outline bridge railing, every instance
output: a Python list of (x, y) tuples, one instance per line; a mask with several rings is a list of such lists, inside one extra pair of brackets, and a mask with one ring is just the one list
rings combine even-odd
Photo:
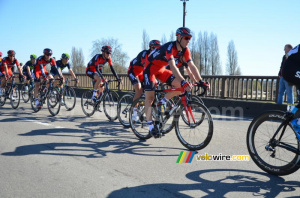
[[(211, 90), (207, 93), (206, 97), (226, 99), (252, 100), (267, 101), (277, 101), (279, 82), (279, 78), (276, 76), (240, 76), (218, 75), (203, 75), (204, 80), (209, 82), (211, 86)], [(84, 88), (92, 88), (91, 79), (84, 74), (76, 74), (80, 81), (78, 86)], [(119, 74), (123, 81), (123, 83), (119, 89), (126, 91), (133, 91), (132, 85), (129, 79), (126, 74)], [(104, 77), (108, 79), (114, 79), (115, 77), (111, 74), (104, 74)], [(117, 83), (113, 83), (111, 86), (112, 89), (117, 89)], [(71, 78), (71, 74), (64, 74), (65, 78)]]

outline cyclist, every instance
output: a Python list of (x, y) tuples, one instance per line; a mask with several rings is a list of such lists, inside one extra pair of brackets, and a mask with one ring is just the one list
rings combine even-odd
[[(104, 82), (105, 80), (102, 74), (102, 68), (108, 61), (108, 63), (113, 74), (120, 83), (121, 81), (121, 80), (118, 76), (113, 67), (112, 61), (110, 56), (112, 52), (112, 51), (111, 47), (106, 45), (101, 48), (102, 54), (96, 54), (89, 62), (86, 69), (86, 75), (94, 80), (93, 82), (94, 84), (94, 89), (93, 93), (92, 98), (94, 101), (97, 100), (98, 95), (99, 91), (99, 86), (102, 84), (101, 81)], [(100, 91), (102, 94), (103, 89), (101, 89)]]
[[(297, 91), (299, 95), (300, 85), (300, 44), (299, 44), (288, 52), (287, 54), (287, 58), (282, 68), (282, 75), (285, 80), (292, 84), (296, 85)], [(300, 119), (295, 119), (291, 121), (291, 123), (295, 131), (300, 135)], [(296, 109), (300, 109), (300, 105), (298, 104)], [(298, 111), (296, 116), (299, 117), (298, 114), (299, 114)]]
[(30, 60), (26, 62), (26, 63), (23, 67), (23, 71), (22, 69), (23, 74), (26, 78), (25, 87), (25, 91), (28, 91), (28, 85), (29, 81), (30, 83), (33, 88), (33, 69), (36, 62), (37, 56), (35, 54), (31, 54), (30, 56)]
[(19, 71), (21, 77), (23, 76), (22, 73), (22, 71), (20, 67), (19, 61), (15, 58), (15, 54), (16, 54), (14, 50), (10, 50), (7, 52), (8, 56), (3, 58), (1, 62), (0, 78), (2, 79), (1, 82), (0, 93), (2, 96), (2, 87), (3, 89), (9, 77), (13, 76), (14, 70), (14, 66), (16, 65)]
[(0, 63), (2, 60), (2, 52), (0, 50)]
[[(61, 57), (61, 60), (56, 61), (57, 69), (54, 67), (52, 67), (50, 72), (53, 77), (59, 77), (63, 79), (63, 82), (60, 86), (59, 84), (60, 90), (62, 90), (64, 81), (64, 76), (63, 78), (62, 72), (66, 67), (68, 68), (73, 78), (78, 82), (78, 78), (77, 80), (76, 76), (71, 68), (71, 63), (69, 61), (70, 55), (66, 53), (63, 53)], [(63, 97), (63, 95), (61, 99), (61, 104), (64, 104)], [(54, 86), (56, 86), (58, 82), (56, 80), (54, 83)]]
[(46, 67), (49, 63), (50, 64), (52, 69), (52, 67), (56, 68), (56, 63), (54, 59), (52, 57), (51, 59), (52, 53), (53, 53), (51, 49), (47, 48), (46, 47), (43, 51), (44, 56), (41, 56), (38, 58), (34, 67), (34, 76), (35, 88), (34, 93), (36, 104), (37, 107), (40, 108), (42, 108), (41, 107), (38, 100), (38, 91), (40, 87), (41, 78), (43, 77), (43, 80), (52, 79), (53, 79), (53, 76), (47, 72)]
[[(177, 28), (176, 35), (176, 41), (169, 42), (163, 45), (159, 48), (152, 51), (147, 60), (144, 72), (145, 94), (146, 94), (145, 107), (146, 118), (148, 122), (150, 134), (154, 137), (159, 137), (159, 130), (157, 126), (153, 124), (151, 112), (151, 105), (154, 99), (154, 83), (156, 78), (165, 83), (176, 88), (183, 87), (187, 91), (191, 90), (192, 86), (189, 82), (185, 81), (181, 74), (176, 66), (175, 60), (181, 57), (184, 57), (187, 64), (192, 70), (196, 80), (199, 80), (199, 86), (206, 86), (201, 77), (197, 69), (192, 60), (189, 48), (187, 47), (192, 36), (190, 29), (185, 27)], [(175, 96), (180, 94), (180, 92), (169, 92), (161, 101), (164, 105), (171, 98)], [(166, 69), (165, 66), (169, 65), (172, 71)]]
[[(135, 96), (134, 94), (133, 101), (134, 101), (140, 97), (142, 95), (143, 91), (141, 83), (143, 82), (143, 75), (144, 67), (146, 60), (147, 60), (150, 53), (152, 51), (155, 49), (160, 47), (161, 46), (160, 41), (156, 40), (151, 40), (149, 43), (149, 48), (148, 50), (144, 50), (139, 53), (136, 58), (133, 59), (130, 63), (130, 65), (128, 69), (127, 75), (129, 78), (132, 84), (135, 91)], [(134, 108), (133, 111), (133, 120), (137, 121), (138, 117), (137, 112), (137, 108)]]

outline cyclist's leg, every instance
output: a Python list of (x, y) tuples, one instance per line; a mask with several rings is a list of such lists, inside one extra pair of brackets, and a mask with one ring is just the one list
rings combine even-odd
[(34, 81), (35, 85), (34, 94), (35, 99), (39, 98), (38, 97), (38, 93), (40, 86), (41, 78), (40, 80), (41, 74), (41, 72), (35, 72), (35, 73), (34, 77), (35, 75)]
[(135, 94), (133, 100), (134, 101), (140, 97), (142, 95), (143, 91), (142, 87), (140, 82), (143, 82), (143, 67), (138, 66), (138, 67), (133, 66), (129, 69), (128, 74), (128, 76), (132, 84), (135, 91)]
[[(162, 82), (166, 83), (166, 84), (175, 88), (180, 88), (181, 86), (180, 81), (177, 79), (175, 77), (172, 73), (172, 71), (167, 69), (163, 68), (159, 73), (157, 76), (157, 80), (158, 79)], [(176, 96), (181, 94), (181, 92), (177, 91), (178, 92), (173, 91), (172, 92), (168, 92), (165, 96), (166, 99), (168, 100)]]

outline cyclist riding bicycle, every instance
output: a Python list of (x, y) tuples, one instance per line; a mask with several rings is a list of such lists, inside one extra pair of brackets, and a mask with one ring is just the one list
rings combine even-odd
[(0, 94), (2, 94), (2, 90), (4, 87), (9, 77), (13, 76), (14, 70), (14, 66), (16, 65), (19, 71), (20, 76), (22, 77), (22, 71), (20, 67), (19, 61), (15, 58), (15, 54), (16, 54), (14, 50), (10, 50), (7, 52), (8, 56), (3, 58), (1, 62), (0, 71), (0, 77), (1, 81)]
[(39, 109), (41, 106), (41, 104), (39, 104), (38, 95), (39, 87), (40, 89), (41, 78), (43, 78), (43, 80), (52, 79), (53, 79), (53, 76), (46, 70), (46, 66), (51, 64), (51, 68), (56, 68), (56, 63), (54, 59), (52, 57), (51, 59), (52, 53), (53, 53), (51, 49), (47, 48), (46, 47), (43, 51), (43, 53), (44, 55), (39, 57), (37, 60), (35, 65), (34, 66), (34, 77), (35, 87), (34, 94), (36, 105)]
[(34, 66), (36, 63), (37, 56), (35, 54), (31, 54), (30, 56), (30, 60), (26, 62), (26, 63), (23, 67), (22, 71), (24, 76), (26, 77), (25, 86), (25, 91), (28, 91), (28, 85), (29, 81), (32, 87), (33, 85), (33, 72)]
[[(191, 91), (192, 86), (189, 82), (185, 81), (183, 77), (176, 66), (175, 60), (183, 56), (188, 65), (194, 73), (196, 80), (199, 80), (199, 86), (207, 86), (202, 80), (202, 79), (192, 60), (189, 48), (187, 47), (192, 36), (190, 29), (185, 27), (177, 28), (176, 35), (176, 41), (169, 42), (163, 45), (159, 48), (152, 51), (146, 63), (146, 67), (144, 71), (145, 94), (146, 94), (145, 104), (145, 108), (146, 118), (148, 122), (149, 128), (149, 133), (154, 137), (159, 137), (159, 130), (157, 126), (153, 124), (152, 117), (152, 113), (151, 106), (154, 100), (155, 91), (154, 83), (156, 78), (170, 86), (177, 88), (182, 87), (187, 91)], [(170, 92), (160, 101), (164, 106), (168, 101), (169, 99), (182, 93), (178, 92)], [(169, 65), (172, 71), (166, 69), (165, 66)]]
[[(282, 71), (282, 75), (285, 80), (292, 84), (296, 85), (297, 91), (299, 95), (300, 87), (300, 44), (299, 44), (288, 52), (287, 55), (288, 56), (283, 66)], [(298, 118), (293, 120), (292, 119), (291, 123), (295, 131), (300, 134), (300, 119)], [(294, 111), (295, 111), (298, 109), (300, 109), (300, 104), (298, 104)], [(296, 117), (300, 117), (298, 116), (296, 115)]]
[[(70, 55), (66, 53), (63, 53), (61, 57), (61, 60), (56, 61), (57, 69), (54, 67), (52, 67), (50, 72), (53, 77), (58, 77), (62, 78), (63, 82), (60, 86), (59, 84), (60, 89), (64, 88), (63, 87), (63, 84), (65, 81), (64, 77), (62, 73), (63, 70), (67, 67), (70, 72), (72, 76), (77, 82), (78, 84), (78, 78), (77, 80), (76, 76), (71, 68), (71, 63), (69, 61)], [(63, 99), (63, 95), (61, 95), (61, 104), (65, 103), (64, 102)], [(58, 83), (58, 81), (55, 81), (54, 84), (55, 87)]]
[(100, 54), (96, 54), (89, 62), (86, 69), (86, 75), (92, 79), (96, 81), (95, 83), (93, 80), (94, 85), (94, 89), (92, 97), (92, 100), (97, 100), (99, 94), (103, 92), (103, 88), (99, 90), (99, 88), (105, 80), (102, 74), (102, 68), (108, 61), (108, 63), (113, 74), (120, 83), (121, 81), (121, 80), (118, 76), (113, 67), (112, 61), (110, 56), (112, 52), (112, 50), (110, 46), (103, 46), (101, 50), (104, 53)]
[[(139, 98), (142, 94), (143, 93), (142, 84), (144, 78), (143, 77), (144, 66), (146, 61), (147, 60), (150, 53), (152, 51), (155, 49), (160, 47), (161, 46), (160, 41), (156, 40), (151, 40), (149, 43), (149, 48), (148, 50), (144, 50), (139, 53), (136, 58), (133, 59), (130, 63), (130, 65), (128, 69), (127, 75), (129, 78), (132, 84), (135, 91), (135, 96), (134, 94), (133, 101), (134, 101)], [(137, 112), (137, 108), (134, 108), (133, 111), (133, 117), (132, 119), (136, 121), (138, 118)]]

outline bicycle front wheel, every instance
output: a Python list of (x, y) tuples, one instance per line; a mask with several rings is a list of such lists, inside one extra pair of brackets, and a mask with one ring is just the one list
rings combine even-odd
[(3, 88), (1, 89), (0, 98), (0, 106), (3, 106), (4, 105), (6, 101), (6, 96), (7, 98), (5, 91), (5, 89)]
[(18, 107), (20, 103), (20, 91), (18, 87), (16, 86), (11, 90), (10, 97), (10, 102), (13, 109), (19, 108)]
[(25, 84), (23, 84), (21, 88), (21, 95), (24, 102), (25, 103), (27, 103), (28, 102), (30, 98), (29, 91), (24, 88), (26, 87)]
[[(134, 101), (130, 109), (129, 116), (129, 118), (130, 126), (133, 132), (139, 139), (143, 139), (143, 140), (151, 138), (151, 136), (149, 132), (149, 129), (145, 113), (145, 97), (142, 97)], [(136, 111), (138, 119), (136, 120), (134, 120), (132, 119), (134, 108), (136, 108)]]
[(50, 113), (52, 116), (56, 116), (59, 113), (61, 105), (60, 104), (60, 97), (59, 90), (57, 88), (53, 88), (53, 89), (49, 91), (47, 98), (47, 103), (48, 109)]
[(183, 104), (181, 107), (176, 113), (174, 117), (176, 134), (181, 144), (190, 150), (200, 150), (206, 147), (210, 142), (212, 138), (213, 132), (213, 121), (210, 113), (206, 106), (200, 103), (195, 101), (191, 101), (189, 105), (190, 105), (195, 122), (189, 114), (190, 119), (190, 123), (186, 124), (181, 118), (184, 111), (185, 112)]
[(67, 110), (68, 111), (72, 111), (70, 110), (74, 109), (76, 102), (76, 95), (75, 90), (71, 87), (67, 87), (64, 89), (63, 96), (64, 105)]
[(130, 108), (133, 102), (133, 95), (131, 94), (126, 94), (122, 96), (118, 102), (118, 118), (121, 124), (125, 127), (130, 127), (129, 116)]
[(89, 117), (93, 115), (96, 109), (95, 110), (95, 105), (96, 105), (94, 101), (91, 99), (93, 95), (93, 92), (90, 90), (88, 90), (84, 92), (81, 98), (81, 106), (84, 114)]
[[(285, 112), (279, 111), (271, 111), (262, 114), (253, 120), (250, 125), (248, 129), (247, 136), (247, 145), (248, 151), (251, 157), (257, 166), (263, 170), (271, 174), (276, 175), (287, 175), (292, 173), (296, 171), (300, 168), (299, 165), (300, 159), (299, 150), (299, 142), (294, 131), (289, 123), (283, 124), (286, 120), (285, 115), (284, 117)], [(277, 130), (279, 131), (274, 138), (272, 138)]]
[(109, 91), (111, 92), (106, 92), (106, 94), (103, 100), (103, 104), (104, 112), (107, 118), (111, 121), (113, 121), (117, 119), (118, 113), (118, 99), (119, 97), (117, 93), (113, 91)]

